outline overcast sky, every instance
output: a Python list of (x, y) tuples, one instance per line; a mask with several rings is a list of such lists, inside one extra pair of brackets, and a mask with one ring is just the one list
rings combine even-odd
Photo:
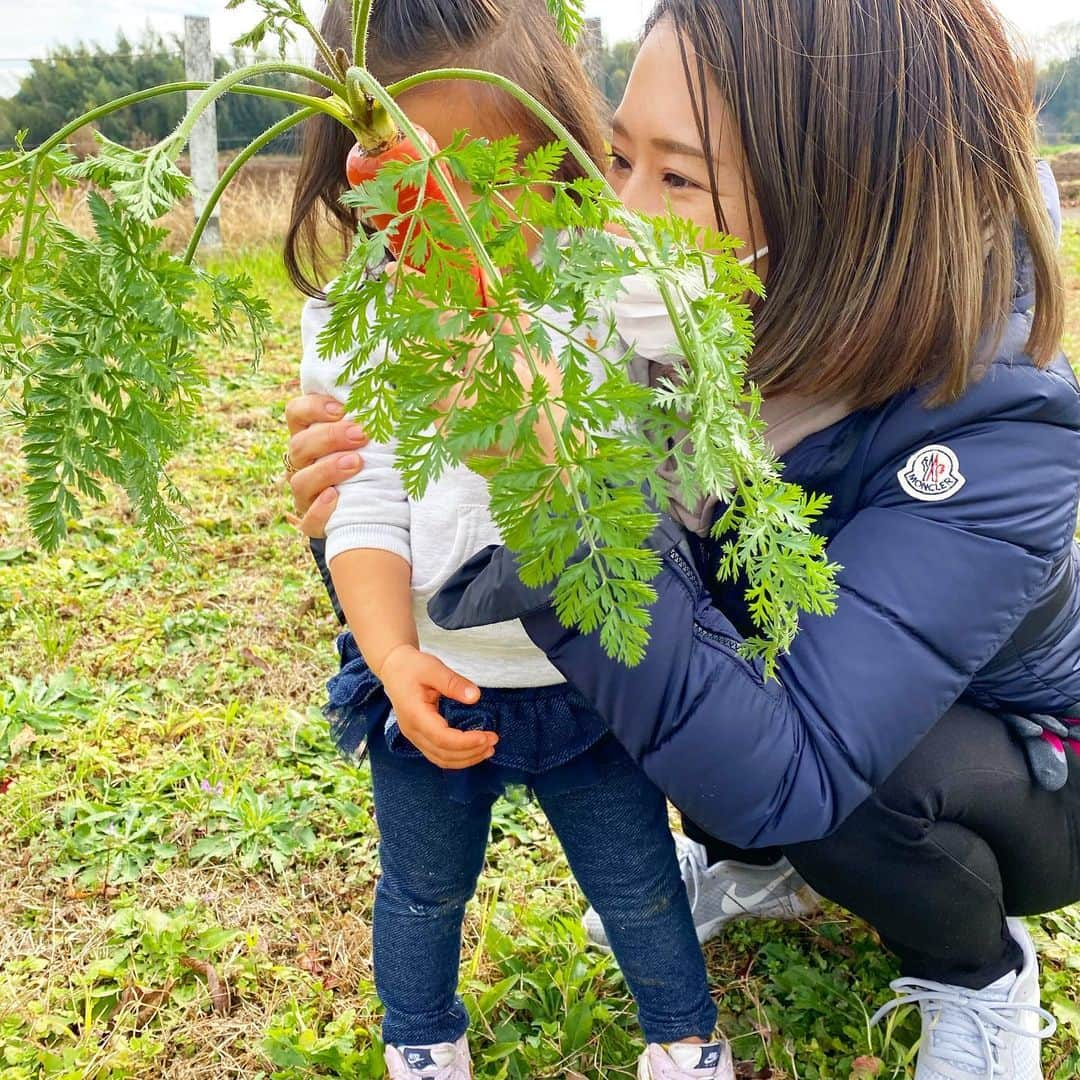
[[(5, 28), (0, 38), (0, 94), (10, 94), (17, 88), (19, 75), (25, 70), (24, 58), (43, 56), (51, 46), (83, 40), (111, 44), (119, 27), (135, 37), (148, 23), (164, 34), (182, 33), (183, 14), (199, 14), (211, 16), (213, 44), (216, 50), (224, 50), (237, 35), (250, 27), (257, 18), (253, 4), (242, 5), (238, 11), (226, 12), (224, 0), (67, 0), (33, 0), (29, 7), (24, 0), (0, 0), (0, 24)], [(1005, 15), (1025, 31), (1037, 34), (1060, 22), (1078, 18), (1077, 0), (996, 0)], [(610, 41), (636, 37), (653, 0), (587, 0), (588, 13), (602, 18), (605, 36)], [(314, 15), (321, 6), (314, 0), (307, 9)]]

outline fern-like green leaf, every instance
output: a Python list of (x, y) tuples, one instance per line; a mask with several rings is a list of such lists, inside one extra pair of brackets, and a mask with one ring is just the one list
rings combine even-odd
[(548, 7), (556, 22), (560, 33), (568, 44), (572, 45), (576, 43), (585, 23), (585, 5), (584, 0), (547, 0)]

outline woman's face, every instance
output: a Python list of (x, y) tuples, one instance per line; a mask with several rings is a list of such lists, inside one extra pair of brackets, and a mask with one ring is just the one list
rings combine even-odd
[[(703, 227), (718, 228), (707, 167), (676, 33), (669, 19), (664, 19), (652, 29), (642, 44), (612, 126), (612, 160), (607, 178), (626, 207), (648, 215), (660, 215), (670, 211)], [(737, 253), (741, 257), (753, 255), (752, 242), (759, 248), (765, 245), (765, 235), (754, 193), (744, 187), (744, 154), (730, 110), (716, 87), (711, 83), (703, 89), (707, 102), (713, 146), (717, 192), (725, 221), (725, 231), (745, 242)], [(692, 73), (695, 69), (692, 47), (687, 46)]]

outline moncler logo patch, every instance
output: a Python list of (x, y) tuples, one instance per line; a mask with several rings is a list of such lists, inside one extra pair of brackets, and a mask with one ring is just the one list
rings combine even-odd
[(960, 470), (958, 458), (951, 449), (943, 445), (929, 445), (915, 452), (908, 460), (905, 466), (897, 475), (901, 488), (914, 499), (931, 502), (943, 501), (951, 497), (962, 488), (967, 480)]

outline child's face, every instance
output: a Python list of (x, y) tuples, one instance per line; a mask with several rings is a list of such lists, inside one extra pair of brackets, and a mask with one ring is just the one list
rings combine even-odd
[[(441, 148), (449, 145), (457, 132), (464, 130), (472, 137), (496, 140), (518, 133), (512, 130), (499, 112), (490, 108), (484, 108), (466, 82), (448, 80), (406, 92), (398, 98), (398, 102), (411, 120), (428, 131)], [(455, 177), (455, 187), (464, 205), (469, 206), (475, 197), (470, 184)], [(539, 242), (533, 230), (525, 230), (525, 240), (530, 251)], [(509, 200), (515, 200), (517, 193), (513, 188), (503, 192)]]
[[(633, 210), (656, 216), (669, 210), (704, 227), (718, 228), (704, 154), (675, 30), (665, 18), (648, 34), (638, 54), (622, 101), (613, 119), (612, 154), (609, 179), (624, 204)], [(744, 241), (739, 256), (753, 255), (752, 243), (761, 248), (766, 242), (755, 194), (744, 185), (744, 153), (731, 113), (716, 86), (704, 87), (714, 147), (714, 161), (718, 197), (725, 219), (726, 231)], [(694, 71), (693, 50), (688, 45), (688, 55)]]

